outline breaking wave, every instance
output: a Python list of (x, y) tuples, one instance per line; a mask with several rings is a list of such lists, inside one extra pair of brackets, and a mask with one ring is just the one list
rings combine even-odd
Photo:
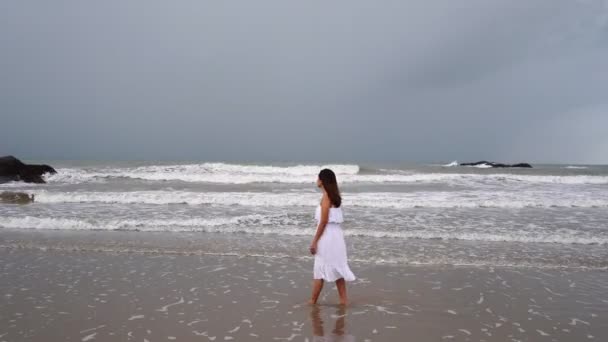
[[(345, 207), (360, 207), (402, 209), (415, 208), (469, 208), (486, 207), (493, 208), (560, 207), (608, 207), (608, 196), (600, 194), (585, 196), (564, 196), (559, 191), (549, 194), (542, 192), (538, 193), (534, 192), (519, 193), (513, 192), (490, 192), (478, 191), (444, 192), (437, 191), (433, 192), (413, 192), (407, 193), (379, 192), (343, 193)], [(35, 202), (44, 203), (105, 203), (128, 204), (152, 204), (161, 205), (166, 204), (246, 206), (275, 207), (308, 206), (313, 207), (318, 204), (319, 194), (314, 192), (201, 192), (175, 191), (143, 191), (121, 192), (55, 192), (43, 190), (27, 192), (35, 195)]]
[[(383, 169), (376, 170), (361, 168), (357, 165), (309, 165), (287, 166), (266, 166), (217, 163), (204, 163), (202, 164), (167, 165), (155, 165), (135, 167), (113, 168), (108, 167), (98, 168), (59, 168), (57, 174), (48, 176), (47, 181), (53, 184), (76, 184), (94, 182), (100, 183), (118, 179), (127, 179), (158, 182), (169, 181), (177, 181), (193, 183), (234, 184), (269, 183), (285, 183), (298, 184), (313, 183), (320, 169), (328, 167), (335, 171), (341, 183), (441, 183), (450, 184), (492, 182), (507, 182), (511, 181), (535, 183), (578, 184), (608, 184), (608, 176), (588, 175), (543, 175), (496, 173), (463, 173), (417, 173), (412, 171)], [(457, 162), (453, 162), (444, 166), (453, 166)], [(485, 168), (482, 164), (478, 168)]]
[[(121, 230), (144, 231), (199, 232), (257, 234), (272, 234), (294, 236), (313, 236), (314, 228), (300, 228), (301, 223), (284, 215), (273, 215), (267, 216), (255, 214), (236, 217), (222, 217), (210, 219), (199, 218), (187, 219), (95, 220), (42, 217), (7, 217), (0, 221), (0, 228), (21, 229), (83, 230)], [(367, 229), (348, 229), (344, 230), (347, 236), (354, 236), (378, 238), (436, 240), (452, 240), (498, 242), (544, 243), (563, 244), (587, 244), (604, 245), (608, 244), (608, 238), (603, 235), (594, 235), (578, 231), (566, 229), (555, 232), (538, 232), (515, 229), (507, 231), (487, 232), (474, 232), (466, 229), (449, 231), (443, 230), (407, 230), (391, 231)]]

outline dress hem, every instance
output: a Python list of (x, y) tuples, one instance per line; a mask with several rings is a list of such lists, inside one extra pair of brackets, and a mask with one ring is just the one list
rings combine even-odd
[(349, 265), (338, 267), (327, 265), (321, 266), (315, 265), (313, 273), (313, 279), (317, 280), (322, 279), (326, 281), (333, 282), (343, 278), (345, 281), (350, 282), (357, 279), (348, 266)]

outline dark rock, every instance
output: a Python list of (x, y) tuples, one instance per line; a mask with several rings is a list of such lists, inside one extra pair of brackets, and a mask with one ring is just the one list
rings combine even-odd
[(49, 165), (29, 165), (25, 164), (13, 156), (6, 156), (4, 157), (0, 157), (0, 180), (9, 181), (22, 181), (32, 183), (45, 183), (45, 182), (42, 176), (47, 173), (53, 174), (57, 171)]
[(489, 165), (493, 168), (532, 168), (531, 164), (525, 163), (509, 164), (497, 163), (485, 161), (477, 161), (479, 162), (469, 163), (462, 163), (458, 165), (463, 166), (473, 166), (484, 165)]
[(34, 202), (34, 194), (30, 195), (26, 193), (18, 192), (0, 192), (0, 203), (24, 204), (26, 204)]

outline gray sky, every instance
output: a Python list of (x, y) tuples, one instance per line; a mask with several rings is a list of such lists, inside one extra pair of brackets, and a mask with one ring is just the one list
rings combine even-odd
[(180, 159), (244, 161), (422, 161), (479, 160), (584, 163), (608, 163), (608, 0), (537, 0), (523, 1), (461, 0), (235, 1), (57, 1), (1, 1), (0, 11), (0, 153), (35, 159)]

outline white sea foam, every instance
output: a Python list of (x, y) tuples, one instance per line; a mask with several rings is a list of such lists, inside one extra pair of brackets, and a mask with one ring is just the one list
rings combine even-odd
[[(61, 183), (70, 184), (107, 182), (113, 179), (124, 178), (147, 181), (177, 181), (193, 183), (236, 184), (271, 183), (304, 184), (315, 182), (319, 170), (318, 166), (315, 173), (305, 174), (298, 172), (294, 173), (290, 172), (280, 173), (211, 172), (192, 169), (188, 170), (170, 170), (166, 169), (153, 171), (151, 169), (146, 171), (125, 169), (119, 170), (103, 170), (86, 171), (78, 169), (60, 169), (57, 174), (46, 177), (48, 182), (54, 184)], [(341, 173), (338, 169), (336, 173), (340, 183), (404, 183), (427, 182), (440, 182), (460, 179), (462, 175), (454, 174), (371, 174)]]
[[(158, 165), (124, 168), (96, 168), (92, 169), (74, 168), (59, 168), (57, 174), (47, 176), (48, 183), (57, 184), (75, 184), (93, 182), (107, 182), (114, 179), (131, 179), (149, 181), (176, 181), (196, 183), (233, 184), (268, 183), (287, 183), (298, 184), (313, 183), (320, 169), (326, 167), (332, 168), (336, 173), (340, 183), (452, 183), (507, 182), (512, 181), (536, 183), (579, 184), (608, 184), (608, 176), (584, 175), (541, 175), (498, 173), (483, 174), (477, 173), (416, 173), (412, 171), (396, 170), (385, 170), (381, 173), (361, 173), (358, 165), (306, 165), (282, 167), (278, 166), (264, 166), (217, 163), (205, 163), (201, 164), (171, 165)], [(486, 168), (490, 165), (480, 165), (476, 168)], [(445, 165), (450, 166), (455, 163)]]
[(482, 164), (472, 165), (468, 167), (471, 167), (483, 169), (492, 168), (492, 165), (484, 163)]
[(63, 168), (57, 169), (58, 173), (47, 177), (48, 181), (54, 183), (78, 183), (94, 181), (99, 182), (114, 178), (127, 178), (154, 181), (175, 181), (213, 183), (244, 184), (253, 183), (299, 183), (314, 182), (316, 176), (322, 168), (330, 168), (339, 176), (356, 175), (359, 171), (359, 165), (312, 165), (280, 166), (244, 165), (220, 163), (204, 163), (200, 164), (158, 165), (124, 168), (103, 168), (95, 169)]
[[(271, 216), (253, 215), (246, 215), (241, 217), (206, 219), (201, 218), (187, 219), (165, 219), (113, 220), (96, 220), (43, 217), (5, 217), (0, 222), (0, 228), (23, 229), (84, 230), (126, 230), (149, 231), (191, 232), (262, 234), (272, 234), (292, 236), (310, 236), (314, 234), (314, 228), (310, 225), (306, 228), (302, 228), (302, 223), (280, 215)], [(404, 239), (441, 240), (458, 240), (473, 241), (539, 243), (570, 244), (594, 244), (603, 245), (608, 244), (608, 236), (567, 229), (562, 229), (558, 231), (546, 232), (542, 230), (533, 231), (517, 229), (507, 230), (497, 230), (493, 232), (476, 232), (469, 229), (452, 230), (446, 229), (409, 230), (353, 229), (346, 228), (345, 235), (378, 238)]]
[[(343, 198), (345, 207), (389, 208), (396, 209), (421, 208), (469, 208), (486, 207), (509, 208), (544, 207), (608, 207), (608, 195), (598, 191), (581, 194), (563, 194), (559, 191), (549, 192), (537, 192), (531, 191), (519, 193), (511, 191), (499, 192), (473, 191), (449, 192), (433, 191), (429, 192), (412, 192), (406, 193), (384, 192), (344, 193)], [(39, 203), (94, 203), (149, 204), (228, 205), (272, 207), (315, 206), (318, 202), (320, 194), (313, 192), (199, 192), (177, 191), (143, 191), (121, 192), (57, 192), (42, 190), (29, 190), (28, 193), (35, 195), (35, 201)]]
[(238, 232), (238, 230), (229, 228), (223, 229), (215, 229), (215, 227), (227, 226), (231, 227), (246, 226), (257, 227), (272, 226), (276, 227), (289, 225), (294, 226), (301, 223), (290, 218), (286, 215), (267, 215), (253, 214), (234, 217), (199, 218), (177, 219), (143, 219), (104, 220), (44, 217), (24, 216), (26, 217), (5, 217), (0, 222), (0, 227), (5, 228), (18, 229), (22, 228), (27, 229), (88, 230), (127, 230), (150, 231), (181, 231)]
[(450, 167), (459, 166), (459, 165), (458, 161), (451, 161), (453, 162), (443, 165), (445, 167)]
[(563, 168), (567, 169), (588, 169), (588, 167), (584, 166), (567, 166)]
[(147, 204), (178, 204), (201, 205), (231, 205), (254, 206), (307, 206), (311, 207), (318, 203), (319, 194), (313, 193), (281, 193), (259, 192), (198, 192), (176, 191), (145, 191), (123, 192), (64, 192), (28, 191), (35, 195), (35, 201), (41, 203), (86, 203), (90, 202), (107, 203), (134, 204), (140, 203)]
[(381, 238), (406, 239), (422, 239), (427, 240), (431, 239), (477, 241), (500, 242), (544, 243), (571, 244), (608, 244), (608, 238), (600, 236), (594, 236), (590, 234), (572, 230), (563, 230), (558, 233), (541, 233), (515, 229), (509, 232), (483, 233), (479, 232), (455, 231), (428, 230), (420, 231), (396, 231), (392, 232), (372, 230), (357, 230), (347, 231), (345, 235), (361, 236)]

